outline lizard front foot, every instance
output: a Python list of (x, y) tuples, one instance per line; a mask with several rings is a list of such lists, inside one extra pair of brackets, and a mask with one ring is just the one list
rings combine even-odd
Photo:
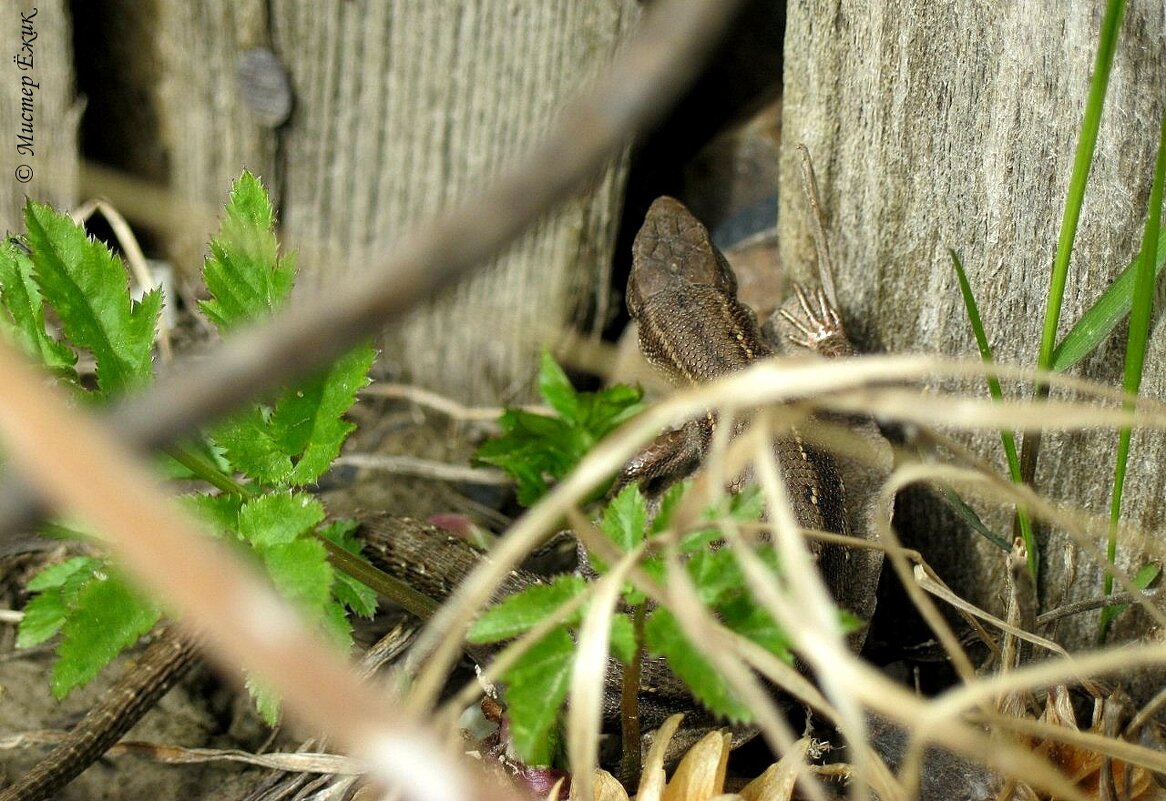
[(810, 293), (800, 284), (794, 287), (800, 311), (796, 314), (783, 307), (776, 313), (796, 330), (797, 334), (786, 334), (787, 339), (798, 346), (814, 351), (827, 358), (846, 357), (855, 353), (847, 335), (839, 313), (820, 287)]
[(639, 483), (644, 494), (652, 497), (690, 474), (700, 464), (710, 439), (713, 424), (709, 416), (690, 421), (680, 428), (664, 432), (645, 448), (632, 457), (621, 470), (610, 492), (613, 497), (630, 484)]

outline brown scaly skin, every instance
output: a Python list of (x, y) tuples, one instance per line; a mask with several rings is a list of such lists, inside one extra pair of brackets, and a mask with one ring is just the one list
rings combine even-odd
[[(736, 299), (737, 281), (725, 258), (713, 244), (706, 228), (677, 200), (662, 196), (652, 204), (633, 245), (633, 261), (627, 292), (628, 309), (639, 325), (640, 348), (645, 358), (681, 386), (707, 382), (739, 370), (775, 352), (763, 336), (752, 311)], [(829, 454), (808, 444), (796, 431), (775, 442), (775, 454), (790, 491), (797, 522), (804, 528), (847, 534), (844, 492), (841, 479)], [(645, 481), (650, 492), (683, 477), (704, 459), (717, 420), (712, 412), (673, 431), (666, 432), (625, 465), (616, 486)], [(820, 315), (807, 303), (803, 307), (807, 320), (798, 323), (810, 343), (829, 342), (828, 355), (841, 355), (850, 349), (839, 317), (819, 293), (823, 305)]]

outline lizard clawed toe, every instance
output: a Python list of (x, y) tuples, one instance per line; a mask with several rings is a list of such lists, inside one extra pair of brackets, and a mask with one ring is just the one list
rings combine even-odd
[(795, 295), (801, 308), (801, 315), (796, 315), (785, 309), (778, 310), (779, 315), (803, 336), (787, 334), (786, 338), (794, 344), (829, 357), (851, 354), (852, 350), (840, 316), (820, 286), (810, 294), (801, 284), (794, 284)]

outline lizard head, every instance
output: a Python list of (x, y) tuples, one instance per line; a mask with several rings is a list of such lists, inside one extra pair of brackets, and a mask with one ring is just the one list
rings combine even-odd
[(643, 307), (657, 298), (662, 298), (697, 287), (704, 287), (730, 297), (735, 297), (737, 287), (735, 277), (726, 260), (712, 242), (708, 231), (682, 203), (664, 195), (653, 202), (633, 243), (633, 259), (627, 294), (629, 312), (638, 320)]

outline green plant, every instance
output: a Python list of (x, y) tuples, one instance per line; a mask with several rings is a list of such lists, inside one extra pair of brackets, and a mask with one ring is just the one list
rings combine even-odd
[[(346, 609), (369, 616), (375, 607), (375, 596), (367, 587), (334, 569), (328, 560), (328, 546), (358, 553), (351, 522), (325, 522), (324, 506), (305, 490), (328, 468), (354, 425), (343, 419), (367, 377), (376, 351), (367, 343), (346, 355), (328, 369), (216, 425), (205, 437), (171, 450), (164, 467), (171, 476), (206, 481), (208, 489), (186, 493), (183, 500), (221, 537), (246, 548), (275, 584), (343, 648), (351, 644)], [(102, 244), (91, 239), (67, 217), (31, 200), (25, 208), (25, 240), (7, 239), (0, 248), (0, 327), (75, 390), (81, 402), (97, 403), (153, 380), (152, 346), (162, 299), (158, 291), (148, 292), (139, 302), (130, 301), (124, 264)], [(104, 556), (80, 556), (42, 570), (28, 585), (34, 593), (19, 629), (18, 646), (31, 646), (61, 634), (52, 676), (52, 690), (59, 698), (86, 682), (159, 620), (159, 606), (136, 591)], [(286, 300), (294, 279), (294, 260), (279, 253), (273, 208), (260, 182), (246, 171), (233, 185), (219, 232), (212, 240), (203, 275), (210, 297), (201, 308), (222, 333), (267, 315)], [(97, 366), (92, 388), (77, 372), (78, 353), (89, 352)], [(253, 686), (263, 716), (274, 721), (278, 712), (277, 700)], [(60, 321), (59, 338), (46, 327), (46, 308)], [(55, 525), (50, 533), (84, 537), (84, 533)]]
[[(1125, 5), (1125, 0), (1109, 0), (1102, 23), (1099, 44), (1082, 122), (1051, 275), (1037, 366), (1059, 372), (1066, 371), (1096, 349), (1128, 315), (1130, 321), (1123, 384), (1131, 404), (1140, 387), (1149, 335), (1149, 327), (1155, 286), (1166, 261), (1166, 233), (1159, 232), (1163, 205), (1163, 178), (1166, 173), (1166, 114), (1162, 115), (1158, 154), (1140, 251), (1108, 288), (1076, 322), (1059, 342), (1056, 338), (1071, 255), (1084, 198)], [(1110, 567), (1116, 562), (1116, 535), (1130, 446), (1130, 428), (1119, 432), (1110, 509), (1111, 524), (1106, 556)], [(1016, 483), (1032, 482), (1040, 439), (1039, 434), (1026, 437), (1022, 455), (1017, 456), (1014, 437), (1011, 431), (1000, 432), (1012, 479)], [(950, 255), (983, 360), (991, 364), (992, 358), (974, 297), (959, 259), (953, 250)], [(1024, 509), (1017, 509), (1017, 524), (1027, 548), (1030, 572), (1036, 580), (1040, 557), (1033, 529)], [(1133, 583), (1145, 589), (1161, 572), (1155, 565), (1144, 565), (1137, 573)], [(1099, 624), (1099, 640), (1103, 641), (1109, 624), (1126, 606), (1103, 608)], [(995, 400), (1003, 398), (998, 381), (989, 376), (989, 391)], [(976, 515), (957, 498), (954, 505), (966, 519)], [(1048, 387), (1040, 383), (1034, 392), (1037, 399), (1047, 397)], [(1113, 575), (1105, 575), (1104, 594), (1112, 593)]]
[[(574, 601), (574, 608), (501, 676), (508, 686), (507, 702), (513, 745), (520, 756), (534, 764), (548, 764), (555, 740), (551, 733), (566, 697), (575, 649), (574, 635), (588, 608), (584, 596), (591, 585), (573, 574), (510, 596), (481, 615), (470, 630), (469, 640), (479, 643), (496, 643), (518, 637)], [(752, 599), (732, 549), (710, 549), (709, 544), (722, 537), (718, 522), (726, 515), (739, 522), (756, 522), (761, 512), (760, 493), (752, 490), (730, 498), (725, 507), (709, 509), (698, 527), (684, 533), (676, 549), (702, 603), (730, 629), (753, 640), (785, 660), (792, 659), (783, 632)], [(698, 648), (686, 638), (671, 611), (661, 605), (647, 610), (641, 630), (648, 655), (666, 657), (673, 670), (706, 708), (736, 723), (753, 719), (748, 708), (740, 701)], [(689, 485), (677, 484), (666, 493), (660, 513), (649, 523), (645, 500), (636, 486), (626, 487), (603, 511), (599, 529), (624, 552), (651, 545), (639, 566), (661, 586), (665, 581), (666, 566), (660, 540), (673, 523), (673, 514)], [(629, 584), (623, 588), (623, 600), (628, 610), (614, 613), (611, 622), (609, 650), (626, 666), (638, 651), (636, 611), (647, 602), (644, 593)], [(771, 545), (761, 545), (758, 551), (776, 574), (777, 566)], [(590, 562), (602, 576), (608, 567), (594, 554)]]
[[(965, 306), (982, 359), (987, 364), (991, 364), (994, 359), (971, 287), (961, 261), (954, 250), (948, 250), (957, 276)], [(1028, 570), (1035, 581), (1037, 575), (1039, 551), (1029, 516), (1024, 508), (1017, 508), (1017, 520), (1028, 556)], [(1013, 431), (1001, 430), (1000, 434), (1012, 481), (1018, 484), (1023, 483), (1020, 461)], [(953, 492), (948, 491), (948, 496), (953, 506), (976, 530), (987, 531), (974, 511)], [(987, 382), (990, 394), (996, 402), (1003, 401), (1003, 393), (998, 379), (993, 375), (988, 375)], [(1010, 546), (1006, 540), (993, 533), (987, 533), (988, 538), (1004, 550), (1008, 550)]]
[[(784, 633), (753, 599), (732, 548), (709, 547), (724, 536), (721, 526), (727, 521), (756, 524), (762, 513), (762, 497), (755, 487), (723, 499), (686, 530), (675, 532), (676, 512), (690, 487), (687, 482), (672, 486), (662, 497), (658, 513), (650, 519), (645, 499), (636, 485), (626, 487), (599, 511), (599, 529), (620, 553), (641, 552), (639, 568), (660, 587), (666, 585), (668, 542), (696, 590), (697, 598), (728, 628), (751, 639), (786, 661), (792, 660)], [(587, 611), (591, 584), (573, 575), (560, 577), (511, 596), (486, 611), (473, 623), (468, 639), (478, 643), (499, 643), (522, 635), (551, 618), (559, 621), (504, 672), (512, 744), (520, 757), (532, 764), (549, 764), (555, 753), (555, 730), (568, 690), (578, 628)], [(618, 385), (598, 393), (576, 393), (553, 360), (544, 354), (539, 384), (544, 398), (561, 416), (557, 418), (507, 410), (502, 437), (485, 445), (476, 458), (501, 466), (515, 476), (525, 476), (527, 501), (546, 491), (547, 475), (558, 476), (569, 471), (599, 434), (639, 409), (639, 392)], [(627, 666), (642, 652), (665, 658), (703, 706), (731, 721), (751, 721), (751, 713), (695, 644), (688, 640), (669, 608), (650, 605), (644, 592), (627, 583), (622, 588), (623, 608), (611, 617), (609, 652)], [(772, 545), (759, 544), (756, 550), (777, 577), (780, 573)], [(593, 551), (588, 560), (600, 576), (610, 567)]]
[(530, 506), (547, 491), (549, 482), (563, 478), (599, 440), (642, 409), (640, 390), (626, 385), (616, 385), (598, 392), (576, 392), (565, 374), (550, 355), (544, 352), (541, 358), (538, 386), (540, 394), (556, 414), (547, 415), (516, 409), (507, 409), (498, 421), (503, 435), (485, 443), (475, 454), (475, 462), (496, 466), (513, 476), (517, 484), (517, 496), (520, 504)]

